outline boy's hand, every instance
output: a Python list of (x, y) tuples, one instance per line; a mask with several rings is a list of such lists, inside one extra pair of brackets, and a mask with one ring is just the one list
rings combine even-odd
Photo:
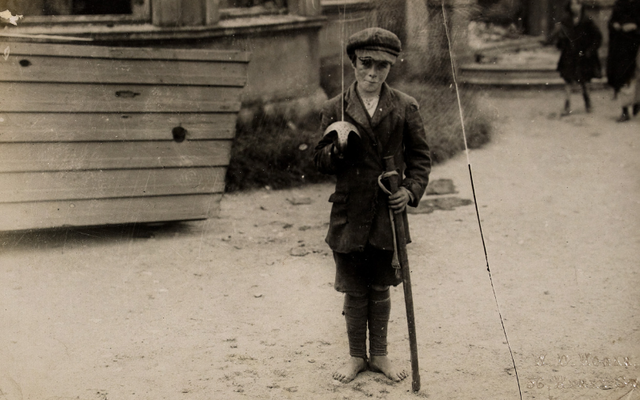
[(411, 198), (410, 194), (408, 189), (404, 187), (400, 187), (398, 190), (389, 197), (388, 202), (389, 207), (393, 210), (393, 212), (397, 214), (403, 212)]
[(334, 135), (331, 153), (339, 159), (350, 159), (355, 160), (361, 155), (362, 151), (362, 147), (360, 137), (354, 132), (350, 132), (348, 136), (347, 142), (340, 142), (336, 133), (335, 137)]

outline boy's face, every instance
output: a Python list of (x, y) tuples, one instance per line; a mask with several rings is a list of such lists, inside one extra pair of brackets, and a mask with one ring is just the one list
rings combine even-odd
[(578, 15), (581, 11), (582, 7), (582, 1), (580, 0), (572, 0), (570, 3), (570, 7), (572, 12), (574, 15)]
[(386, 61), (380, 61), (369, 58), (356, 58), (356, 63), (354, 67), (355, 75), (358, 84), (358, 88), (363, 94), (374, 95), (379, 94), (382, 85), (386, 79), (391, 67), (390, 63)]

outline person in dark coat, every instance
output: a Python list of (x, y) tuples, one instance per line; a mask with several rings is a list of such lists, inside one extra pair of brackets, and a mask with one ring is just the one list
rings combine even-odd
[(638, 81), (640, 74), (639, 50), (640, 46), (640, 0), (617, 0), (614, 4), (611, 17), (608, 23), (609, 39), (609, 51), (607, 61), (607, 75), (608, 83), (614, 90), (614, 98), (621, 100), (622, 113), (618, 121), (623, 122), (630, 120), (629, 107), (635, 116), (640, 110), (640, 85)]
[[(417, 207), (426, 188), (431, 167), (431, 159), (423, 122), (415, 99), (386, 85), (385, 80), (401, 49), (401, 42), (392, 32), (379, 28), (369, 28), (350, 36), (346, 49), (354, 69), (356, 80), (344, 93), (328, 101), (322, 109), (322, 130), (326, 133), (315, 148), (314, 160), (319, 171), (337, 176), (335, 191), (328, 199), (332, 204), (329, 229), (325, 240), (333, 251), (336, 267), (335, 290), (345, 293), (343, 313), (346, 320), (350, 359), (333, 374), (333, 378), (345, 383), (354, 379), (358, 373), (368, 368), (373, 371), (381, 372), (394, 381), (405, 379), (408, 372), (394, 366), (387, 356), (387, 330), (391, 304), (389, 287), (397, 285), (402, 281), (392, 264), (394, 245), (389, 208), (406, 222), (406, 205)], [(385, 170), (383, 157), (393, 156), (401, 178), (400, 190), (388, 197), (379, 186), (378, 179)], [(351, 124), (352, 131), (346, 150), (341, 146), (332, 127), (342, 120), (343, 113), (345, 122)], [(369, 335), (369, 360), (366, 347), (367, 328)], [(406, 224), (407, 241), (410, 241)]]
[(595, 24), (585, 13), (585, 8), (581, 0), (570, 0), (566, 5), (566, 16), (562, 19), (557, 32), (557, 39), (556, 46), (562, 51), (557, 67), (558, 71), (565, 82), (565, 92), (566, 96), (563, 115), (568, 115), (572, 112), (571, 107), (571, 97), (572, 85), (576, 83), (580, 85), (585, 105), (586, 111), (591, 112), (592, 107), (589, 92), (588, 83), (594, 78), (602, 78), (600, 61), (598, 55), (598, 50), (602, 43), (602, 34)]

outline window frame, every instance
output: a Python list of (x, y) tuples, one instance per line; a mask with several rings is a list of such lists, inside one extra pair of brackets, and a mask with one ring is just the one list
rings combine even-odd
[(136, 0), (132, 2), (132, 14), (113, 14), (91, 15), (24, 15), (20, 22), (20, 25), (57, 25), (80, 24), (97, 24), (110, 25), (118, 23), (151, 23), (151, 2), (154, 0), (142, 0), (143, 4), (137, 4)]

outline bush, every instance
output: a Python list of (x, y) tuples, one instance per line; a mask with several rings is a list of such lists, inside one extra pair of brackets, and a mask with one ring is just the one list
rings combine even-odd
[[(244, 107), (239, 116), (236, 131), (236, 137), (231, 154), (231, 159), (227, 174), (226, 191), (234, 191), (269, 186), (274, 189), (279, 189), (332, 180), (333, 177), (318, 173), (313, 162), (313, 150), (321, 136), (319, 111), (311, 112), (296, 123), (292, 122), (286, 111), (274, 109), (259, 103)], [(416, 98), (420, 105), (427, 132), (427, 139), (431, 149), (433, 162), (440, 163), (460, 152), (464, 147), (456, 95), (450, 87), (417, 82), (396, 82), (394, 87)], [(487, 118), (480, 113), (476, 106), (474, 93), (462, 91), (461, 97), (465, 118), (468, 148), (477, 148), (490, 140), (490, 124)]]
[(307, 183), (326, 181), (328, 176), (318, 173), (313, 162), (313, 150), (319, 139), (320, 112), (310, 114), (296, 125), (281, 112), (272, 112), (262, 104), (256, 103), (240, 112), (246, 116), (239, 116), (236, 126), (236, 136), (231, 153), (231, 158), (226, 177), (226, 191), (234, 191), (269, 186), (274, 189), (280, 189), (297, 186)]
[[(394, 87), (414, 97), (420, 105), (420, 109), (425, 125), (427, 140), (431, 150), (432, 162), (436, 164), (444, 161), (464, 150), (464, 142), (456, 93), (454, 87), (424, 83), (420, 81), (396, 83)], [(467, 145), (470, 149), (477, 148), (490, 141), (491, 125), (488, 117), (481, 113), (476, 104), (476, 93), (469, 90), (461, 90), (460, 94), (463, 112), (467, 141)]]

